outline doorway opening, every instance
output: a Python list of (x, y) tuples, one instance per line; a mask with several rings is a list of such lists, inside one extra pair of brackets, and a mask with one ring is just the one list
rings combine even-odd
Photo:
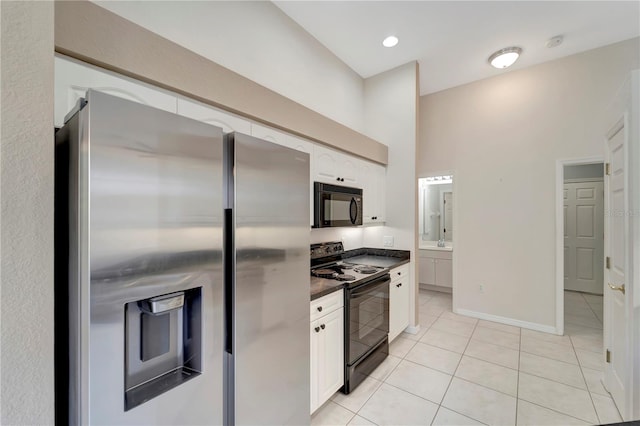
[(590, 343), (589, 349), (602, 352), (603, 304), (604, 250), (604, 158), (583, 158), (585, 159), (561, 160), (557, 161), (556, 180), (556, 290), (556, 333), (561, 334), (578, 334), (585, 337)]

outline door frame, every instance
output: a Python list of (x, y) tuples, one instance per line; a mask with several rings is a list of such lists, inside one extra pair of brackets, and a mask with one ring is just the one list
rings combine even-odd
[[(628, 253), (625, 268), (625, 284), (627, 295), (625, 302), (628, 316), (627, 321), (627, 352), (626, 356), (627, 370), (625, 413), (621, 413), (626, 420), (640, 419), (640, 361), (638, 357), (640, 341), (640, 293), (638, 286), (640, 279), (640, 246), (640, 199), (638, 195), (640, 188), (640, 119), (636, 116), (640, 110), (640, 97), (637, 93), (640, 89), (640, 69), (633, 70), (618, 91), (614, 100), (607, 110), (606, 123), (606, 135), (603, 139), (605, 145), (617, 126), (629, 129), (625, 139), (626, 165), (628, 171), (625, 184), (627, 188), (627, 209), (624, 213), (628, 219), (628, 238), (626, 242)], [(604, 146), (608, 157), (608, 146)], [(605, 346), (609, 343), (605, 340)]]
[(597, 164), (606, 162), (604, 156), (594, 156), (590, 157), (584, 157), (556, 160), (556, 225), (555, 229), (556, 237), (556, 327), (555, 333), (559, 335), (564, 335), (564, 195), (564, 167), (568, 166)]
[[(417, 173), (416, 185), (419, 192), (419, 179), (438, 176), (452, 176), (452, 190), (451, 190), (454, 202), (453, 218), (452, 220), (454, 229), (459, 229), (458, 224), (458, 212), (460, 210), (455, 207), (458, 203), (456, 200), (456, 192), (459, 191), (459, 182), (458, 182), (456, 169), (451, 169), (449, 170), (430, 172)], [(456, 313), (457, 307), (456, 289), (457, 287), (457, 267), (458, 269), (457, 258), (455, 252), (459, 239), (459, 233), (455, 233), (451, 242), (453, 247), (452, 256), (452, 310)], [(417, 251), (418, 255), (416, 255), (416, 276), (419, 272), (419, 252)], [(416, 299), (418, 298), (419, 286), (419, 280), (417, 277), (416, 281), (417, 285), (416, 294)], [(421, 237), (416, 231), (418, 245), (415, 249), (419, 249), (419, 245)], [(419, 211), (417, 211), (415, 216), (419, 217)]]

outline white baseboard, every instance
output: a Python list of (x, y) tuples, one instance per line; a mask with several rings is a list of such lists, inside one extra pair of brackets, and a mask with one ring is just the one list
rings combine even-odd
[(452, 294), (452, 288), (448, 287), (438, 286), (421, 283), (419, 285), (420, 290), (421, 289), (435, 291)]
[(419, 324), (415, 326), (412, 326), (410, 325), (406, 327), (404, 331), (410, 334), (414, 334), (412, 335), (418, 334), (421, 328)]
[(528, 329), (553, 334), (560, 334), (556, 328), (556, 327), (509, 318), (490, 314), (462, 309), (453, 309), (454, 313), (480, 319), (504, 324)]

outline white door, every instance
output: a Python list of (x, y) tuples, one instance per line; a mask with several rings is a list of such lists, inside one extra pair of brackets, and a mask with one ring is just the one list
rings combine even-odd
[(443, 196), (444, 200), (444, 211), (443, 232), (445, 241), (452, 241), (453, 231), (453, 222), (452, 218), (453, 212), (453, 192), (445, 192)]
[(609, 133), (607, 139), (607, 154), (609, 165), (609, 174), (607, 178), (607, 195), (608, 205), (606, 245), (610, 264), (605, 277), (607, 284), (607, 290), (604, 294), (605, 312), (604, 331), (606, 348), (609, 352), (609, 359), (605, 366), (605, 386), (612, 396), (621, 414), (625, 418), (627, 400), (626, 395), (629, 386), (628, 375), (628, 360), (629, 354), (627, 325), (629, 321), (626, 304), (626, 294), (622, 290), (626, 282), (627, 268), (627, 261), (629, 253), (627, 238), (629, 234), (628, 217), (625, 213), (628, 209), (627, 192), (627, 149), (626, 145), (627, 129), (623, 118)]
[(565, 228), (564, 232), (565, 250), (565, 289), (599, 294), (603, 293), (604, 232), (604, 184), (601, 180), (597, 182), (577, 182), (564, 184), (564, 200)]

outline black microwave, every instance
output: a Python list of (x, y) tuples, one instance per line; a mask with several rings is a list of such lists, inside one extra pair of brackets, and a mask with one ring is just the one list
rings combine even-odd
[(328, 184), (318, 182), (314, 182), (314, 228), (354, 226), (362, 225), (362, 189)]

